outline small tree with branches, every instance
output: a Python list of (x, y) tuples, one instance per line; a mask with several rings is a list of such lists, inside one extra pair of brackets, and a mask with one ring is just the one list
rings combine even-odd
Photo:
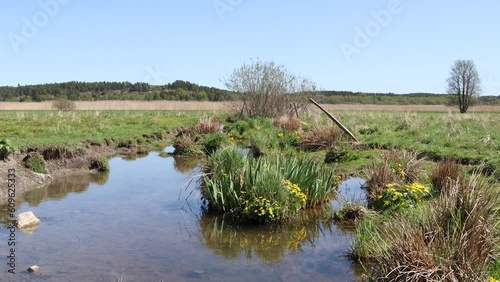
[(458, 107), (461, 113), (466, 113), (471, 103), (475, 97), (479, 96), (481, 91), (480, 84), (480, 78), (474, 62), (471, 60), (456, 60), (451, 69), (449, 77), (447, 81), (448, 84), (447, 93), (455, 96), (454, 102)]
[(235, 69), (231, 75), (224, 79), (225, 86), (231, 90), (240, 93), (243, 101), (237, 105), (237, 109), (241, 114), (254, 117), (256, 116), (277, 117), (285, 115), (298, 115), (303, 112), (308, 110), (308, 103), (307, 96), (315, 93), (316, 87), (315, 83), (308, 79), (303, 77), (297, 76), (288, 71), (283, 65), (278, 65), (271, 61), (265, 62), (257, 60)]

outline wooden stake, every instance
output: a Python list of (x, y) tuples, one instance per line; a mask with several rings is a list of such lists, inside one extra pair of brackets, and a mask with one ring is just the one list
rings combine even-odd
[(344, 125), (337, 119), (323, 108), (315, 101), (311, 98), (309, 100), (319, 108), (333, 121), (345, 132), (354, 140), (359, 143), (359, 141)]

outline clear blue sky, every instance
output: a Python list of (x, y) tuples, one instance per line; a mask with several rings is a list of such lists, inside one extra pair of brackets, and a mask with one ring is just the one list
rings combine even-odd
[(208, 86), (223, 87), (221, 80), (233, 70), (252, 59), (271, 60), (284, 65), (293, 73), (309, 77), (322, 89), (397, 93), (424, 92), (445, 93), (446, 79), (453, 61), (459, 59), (470, 59), (475, 62), (483, 82), (483, 95), (500, 95), (500, 0), (446, 0), (442, 1), (380, 0), (365, 1), (321, 0), (304, 1), (290, 0), (102, 0), (42, 0), (38, 1), (2, 1), (0, 5), (0, 85), (17, 85), (73, 81), (143, 81), (155, 84), (163, 84), (181, 79)]

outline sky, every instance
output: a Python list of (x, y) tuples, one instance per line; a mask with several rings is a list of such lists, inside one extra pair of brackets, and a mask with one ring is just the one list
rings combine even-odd
[(62, 0), (16, 1), (1, 0), (0, 5), (0, 85), (19, 85), (75, 81), (116, 81), (147, 82), (158, 86), (180, 79), (203, 85), (224, 88), (224, 80), (233, 70), (253, 60), (272, 61), (287, 68), (291, 73), (309, 78), (323, 90), (342, 90), (358, 92), (409, 93), (422, 92), (443, 94), (446, 90), (446, 80), (455, 59), (474, 60), (482, 80), (483, 95), (500, 95), (500, 0), (445, 0), (441, 1), (391, 0), (352, 1), (338, 0), (140, 0)]

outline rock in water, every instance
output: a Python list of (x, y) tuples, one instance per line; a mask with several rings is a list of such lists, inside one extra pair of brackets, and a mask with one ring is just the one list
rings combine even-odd
[(33, 273), (39, 271), (40, 267), (37, 265), (36, 265), (29, 267), (27, 270), (28, 272)]
[(25, 212), (20, 214), (16, 217), (17, 225), (17, 229), (21, 231), (26, 231), (30, 233), (34, 231), (38, 226), (40, 222), (40, 220), (34, 215), (32, 211), (28, 211), (30, 212)]

